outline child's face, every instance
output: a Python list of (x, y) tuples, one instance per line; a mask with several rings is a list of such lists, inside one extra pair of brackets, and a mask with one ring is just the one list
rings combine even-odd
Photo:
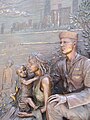
[(19, 70), (18, 68), (18, 74), (19, 76), (25, 78), (23, 77), (27, 77), (27, 71), (22, 65)]

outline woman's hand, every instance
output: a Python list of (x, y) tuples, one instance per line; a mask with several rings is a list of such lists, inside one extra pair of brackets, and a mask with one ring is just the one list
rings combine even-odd
[(51, 96), (50, 96), (48, 100), (49, 103), (57, 102), (56, 103), (55, 107), (58, 106), (58, 105), (66, 102), (66, 97), (63, 95), (56, 94)]

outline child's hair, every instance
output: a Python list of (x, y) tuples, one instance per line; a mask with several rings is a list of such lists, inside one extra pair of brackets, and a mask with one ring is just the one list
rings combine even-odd
[(24, 65), (20, 66), (22, 67), (23, 71), (27, 70), (26, 66)]

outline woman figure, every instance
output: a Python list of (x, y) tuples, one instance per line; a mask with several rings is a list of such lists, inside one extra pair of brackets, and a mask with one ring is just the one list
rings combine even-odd
[[(39, 76), (39, 79), (35, 81), (34, 80), (33, 87), (33, 92), (34, 102), (36, 106), (39, 106), (39, 111), (40, 109), (41, 113), (44, 113), (46, 110), (46, 105), (48, 98), (51, 94), (51, 78), (49, 74), (49, 68), (46, 61), (41, 59), (41, 55), (33, 55), (29, 57), (27, 68), (28, 68), (28, 72), (29, 72), (35, 73), (35, 76)], [(29, 113), (23, 112), (19, 112), (19, 116), (22, 117), (36, 116), (35, 115), (36, 113), (35, 112)], [(24, 84), (28, 84), (27, 83), (28, 82), (29, 85), (30, 84), (29, 81), (27, 81), (23, 81)]]

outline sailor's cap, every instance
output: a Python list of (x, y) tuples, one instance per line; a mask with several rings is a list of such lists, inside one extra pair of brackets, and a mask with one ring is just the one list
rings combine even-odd
[(61, 39), (64, 38), (68, 38), (77, 40), (78, 38), (78, 34), (75, 32), (67, 31), (63, 31), (65, 32), (61, 32), (59, 35), (60, 40)]

